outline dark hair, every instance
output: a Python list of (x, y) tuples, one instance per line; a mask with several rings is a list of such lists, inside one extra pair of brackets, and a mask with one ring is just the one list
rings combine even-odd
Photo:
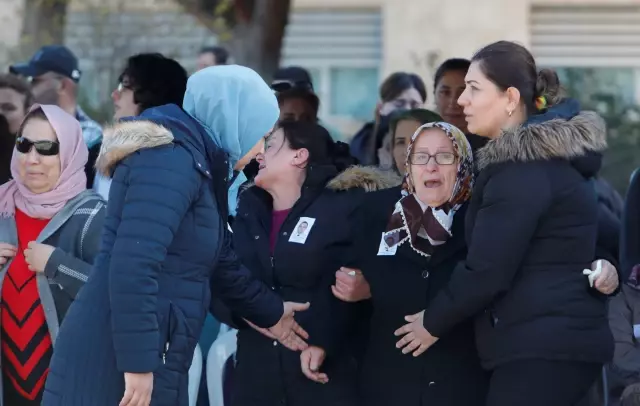
[(546, 68), (538, 72), (535, 61), (531, 53), (524, 47), (513, 42), (505, 41), (499, 41), (484, 47), (473, 56), (472, 62), (478, 62), (480, 68), (486, 77), (502, 90), (506, 91), (510, 86), (519, 90), (522, 101), (526, 107), (527, 115), (534, 115), (537, 111), (535, 102), (538, 97), (543, 96), (547, 99), (548, 105), (554, 105), (563, 98), (559, 79), (555, 71)]
[(400, 122), (406, 120), (413, 120), (418, 122), (422, 125), (427, 123), (443, 121), (442, 117), (438, 114), (432, 111), (424, 109), (413, 109), (411, 110), (403, 111), (393, 116), (391, 119), (389, 127), (390, 132), (392, 135), (392, 142), (395, 141), (395, 137), (396, 129), (399, 123)]
[(291, 149), (296, 150), (304, 148), (309, 151), (309, 156), (307, 170), (312, 166), (333, 165), (340, 172), (357, 163), (356, 159), (351, 156), (348, 144), (341, 142), (334, 142), (329, 133), (325, 128), (320, 125), (313, 123), (298, 121), (287, 121), (279, 122), (278, 129), (283, 129), (284, 139), (288, 144)]
[(454, 58), (444, 61), (437, 69), (434, 78), (434, 92), (445, 74), (452, 71), (461, 72), (467, 72), (469, 68), (471, 63), (468, 59), (458, 58)]
[(119, 80), (127, 79), (134, 93), (134, 102), (140, 106), (141, 111), (154, 107), (170, 104), (181, 106), (186, 89), (188, 76), (186, 70), (176, 61), (166, 57), (159, 53), (144, 53), (130, 57), (125, 68), (120, 76)]
[(425, 85), (421, 78), (417, 74), (402, 72), (396, 72), (387, 77), (380, 87), (380, 99), (385, 102), (393, 100), (405, 91), (414, 87), (417, 90), (424, 102), (427, 102), (427, 97)]
[(33, 110), (29, 111), (24, 118), (20, 126), (16, 136), (17, 138), (21, 137), (23, 132), (24, 128), (29, 121), (33, 119), (40, 119), (45, 121), (49, 121), (43, 109), (39, 107)]
[(276, 95), (278, 102), (281, 105), (285, 101), (291, 99), (301, 99), (308, 103), (314, 112), (314, 117), (315, 115), (317, 120), (320, 102), (318, 96), (314, 93), (309, 90), (295, 87), (288, 90), (281, 92)]
[(34, 98), (29, 85), (26, 81), (18, 76), (11, 74), (0, 74), (0, 89), (11, 89), (24, 96), (24, 106), (25, 110), (29, 108), (34, 102)]
[(229, 52), (225, 48), (218, 46), (208, 46), (204, 47), (200, 50), (200, 54), (210, 53), (214, 55), (217, 65), (222, 65), (227, 64), (229, 57)]

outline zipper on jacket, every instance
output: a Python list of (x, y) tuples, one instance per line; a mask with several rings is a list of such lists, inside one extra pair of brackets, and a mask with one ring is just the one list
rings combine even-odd
[(168, 350), (169, 352), (170, 343), (167, 341), (165, 345), (164, 351), (162, 355), (162, 359), (163, 365), (166, 364), (166, 357)]
[(170, 302), (169, 306), (168, 317), (167, 329), (167, 333), (164, 348), (162, 354), (162, 359), (163, 365), (166, 364), (166, 357), (170, 347), (170, 345), (172, 329), (171, 321), (172, 317), (172, 305)]

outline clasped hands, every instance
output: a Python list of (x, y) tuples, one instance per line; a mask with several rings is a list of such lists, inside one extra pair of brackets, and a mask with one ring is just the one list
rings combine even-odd
[[(424, 311), (404, 317), (407, 323), (394, 332), (395, 336), (401, 337), (396, 344), (396, 348), (401, 349), (403, 354), (412, 353), (413, 357), (418, 357), (436, 343), (440, 339), (430, 334), (423, 325), (424, 319)], [(346, 302), (356, 302), (371, 298), (370, 287), (360, 270), (342, 267), (336, 274), (336, 283), (331, 288), (335, 297)], [(610, 295), (618, 288), (618, 276), (617, 269), (609, 262), (605, 260), (599, 260), (592, 263), (592, 272), (589, 279), (590, 285), (601, 293)], [(318, 371), (327, 353), (321, 348), (315, 347), (310, 347), (302, 351), (301, 358), (302, 370), (307, 378), (320, 383), (328, 383), (328, 375)]]

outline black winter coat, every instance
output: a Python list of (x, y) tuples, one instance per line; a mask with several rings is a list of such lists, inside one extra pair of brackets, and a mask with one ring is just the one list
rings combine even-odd
[(424, 326), (436, 337), (443, 336), (461, 321), (476, 314), (476, 336), (479, 354), (485, 366), (491, 368), (503, 363), (521, 359), (543, 359), (585, 361), (603, 363), (611, 359), (614, 345), (607, 321), (605, 298), (590, 288), (583, 270), (589, 267), (595, 255), (598, 220), (598, 209), (595, 191), (590, 180), (599, 170), (601, 157), (592, 151), (602, 151), (606, 145), (603, 121), (593, 113), (571, 114), (572, 105), (560, 105), (553, 112), (558, 118), (548, 121), (541, 120), (513, 130), (490, 142), (478, 153), (480, 171), (467, 214), (466, 233), (469, 251), (466, 264), (457, 268), (449, 285), (432, 303), (425, 313)]
[(452, 232), (453, 236), (443, 245), (437, 247), (430, 258), (425, 258), (414, 252), (408, 244), (401, 245), (393, 256), (377, 256), (381, 238), (397, 201), (401, 198), (400, 187), (390, 189), (368, 194), (365, 201), (359, 210), (358, 264), (370, 286), (372, 294), (372, 310), (369, 328), (369, 340), (361, 372), (360, 391), (363, 406), (484, 406), (488, 382), (488, 375), (481, 367), (475, 346), (472, 317), (459, 324), (445, 335), (438, 343), (418, 358), (404, 354), (394, 346), (400, 337), (394, 337), (394, 331), (406, 323), (404, 317), (429, 308), (431, 300), (446, 286), (456, 265), (465, 259), (467, 252), (464, 234), (465, 205), (455, 214)]
[[(392, 179), (379, 176), (371, 177), (378, 172), (372, 169), (355, 167), (343, 173), (331, 183), (327, 184), (336, 174), (334, 167), (312, 167), (303, 187), (302, 193), (280, 229), (273, 256), (270, 252), (269, 241), (272, 217), (272, 198), (263, 190), (253, 185), (242, 193), (233, 228), (234, 246), (239, 259), (255, 276), (269, 286), (286, 301), (311, 303), (310, 309), (296, 314), (296, 320), (310, 335), (309, 344), (324, 348), (328, 353), (322, 369), (331, 378), (325, 386), (308, 380), (301, 372), (300, 353), (291, 351), (249, 327), (236, 317), (227, 313), (219, 306), (214, 307), (214, 314), (218, 319), (239, 329), (232, 406), (268, 406), (283, 405), (304, 406), (323, 405), (348, 406), (356, 404), (356, 363), (349, 346), (344, 338), (349, 328), (348, 324), (359, 306), (342, 302), (333, 296), (330, 287), (334, 283), (336, 270), (353, 263), (353, 215), (366, 189), (391, 186)], [(303, 244), (290, 241), (302, 217), (316, 220), (309, 227), (308, 237)], [(351, 184), (351, 191), (336, 190), (336, 188), (347, 188), (345, 184)]]

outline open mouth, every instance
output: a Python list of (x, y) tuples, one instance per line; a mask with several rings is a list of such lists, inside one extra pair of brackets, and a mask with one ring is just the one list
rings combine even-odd
[(437, 180), (430, 180), (424, 182), (424, 186), (427, 188), (436, 188), (441, 186), (442, 184), (442, 182)]

